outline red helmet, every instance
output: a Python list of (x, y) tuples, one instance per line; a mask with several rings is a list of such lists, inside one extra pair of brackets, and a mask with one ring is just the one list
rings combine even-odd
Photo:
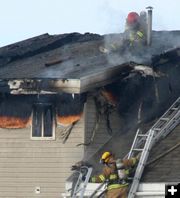
[(127, 17), (127, 21), (129, 24), (133, 24), (137, 22), (138, 22), (139, 18), (139, 15), (135, 12), (130, 12)]

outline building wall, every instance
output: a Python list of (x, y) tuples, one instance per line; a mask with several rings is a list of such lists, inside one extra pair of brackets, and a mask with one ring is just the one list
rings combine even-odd
[[(54, 198), (61, 197), (61, 193), (65, 192), (65, 180), (71, 175), (70, 166), (83, 158), (85, 151), (85, 158), (89, 158), (97, 152), (112, 136), (108, 136), (105, 120), (103, 117), (100, 122), (92, 144), (86, 147), (82, 146), (77, 147), (76, 145), (84, 142), (88, 142), (91, 136), (95, 121), (96, 115), (95, 104), (91, 97), (88, 99), (83, 116), (73, 129), (66, 143), (62, 144), (60, 137), (60, 132), (58, 128), (56, 130), (56, 140), (52, 141), (45, 141), (41, 140), (37, 141), (30, 139), (31, 128), (21, 129), (0, 129), (0, 198), (9, 197), (17, 197), (30, 198), (35, 197)], [(119, 129), (119, 119), (116, 113), (111, 114), (111, 121), (113, 132), (116, 133)], [(35, 191), (36, 187), (40, 187), (40, 194), (36, 194)]]
[[(151, 162), (145, 170), (142, 179), (143, 182), (164, 182), (168, 183), (173, 182), (179, 182), (180, 180), (180, 173), (179, 169), (180, 165), (180, 149), (179, 145), (180, 135), (180, 125), (178, 125), (170, 134), (156, 144), (153, 148), (150, 154), (149, 159), (148, 161)], [(163, 157), (158, 157), (161, 156)]]
[[(98, 125), (93, 141), (90, 145), (85, 147), (85, 159), (89, 159), (96, 153), (97, 153), (100, 148), (111, 139), (111, 137), (108, 133), (107, 131), (107, 127), (106, 120), (104, 116), (102, 116)], [(92, 97), (89, 97), (87, 101), (86, 109), (85, 124), (86, 133), (85, 134), (85, 142), (89, 142), (89, 141), (92, 136), (93, 129), (95, 125), (96, 119), (96, 109), (94, 101)], [(120, 129), (121, 125), (121, 120), (119, 116), (118, 117), (117, 112), (114, 111), (110, 116), (110, 122), (113, 133), (113, 134), (117, 133)]]
[[(30, 128), (24, 129), (18, 129), (14, 130), (6, 129), (0, 129), (0, 198), (20, 197), (27, 198), (37, 197), (52, 198), (56, 198), (61, 197), (61, 193), (64, 192), (65, 182), (67, 178), (71, 173), (70, 168), (72, 164), (82, 159), (83, 155), (83, 151), (82, 147), (76, 147), (77, 144), (84, 141), (84, 116), (73, 129), (69, 138), (65, 144), (62, 144), (61, 140), (59, 137), (60, 133), (58, 128), (56, 134), (56, 141), (35, 141), (30, 139)], [(40, 186), (40, 194), (35, 194), (35, 188)]]

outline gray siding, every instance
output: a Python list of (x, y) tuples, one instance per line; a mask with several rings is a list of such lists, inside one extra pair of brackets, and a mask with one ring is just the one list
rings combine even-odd
[[(56, 129), (56, 140), (52, 141), (42, 141), (44, 140), (36, 141), (30, 139), (31, 128), (14, 130), (6, 129), (0, 129), (0, 198), (20, 197), (27, 198), (37, 197), (50, 198), (56, 198), (61, 197), (61, 193), (65, 192), (65, 181), (71, 174), (70, 167), (76, 162), (82, 159), (85, 151), (85, 158), (88, 159), (98, 151), (111, 137), (108, 135), (105, 120), (102, 118), (93, 142), (90, 146), (85, 147), (81, 146), (77, 147), (76, 145), (80, 143), (86, 142), (90, 139), (96, 116), (95, 105), (92, 98), (88, 98), (84, 114), (82, 118), (73, 129), (69, 138), (65, 144), (61, 144), (59, 128)], [(111, 121), (113, 132), (116, 133), (120, 128), (120, 120), (116, 113), (111, 114)], [(35, 194), (35, 187), (41, 187), (41, 194)]]
[[(143, 176), (142, 181), (145, 182), (167, 182), (165, 183), (174, 182), (179, 182), (180, 180), (180, 170), (179, 172), (180, 164), (180, 146), (177, 146), (175, 149), (163, 156), (159, 158), (152, 163), (147, 166), (146, 167)], [(158, 144), (154, 146), (151, 153), (150, 154), (149, 162), (152, 161), (157, 158), (157, 156), (164, 154), (169, 150), (171, 149), (180, 142), (180, 125), (179, 125), (165, 138), (161, 140)]]
[[(104, 117), (102, 116), (97, 130), (95, 135), (94, 140), (90, 145), (85, 147), (85, 159), (90, 159), (103, 145), (111, 139), (111, 137), (108, 133), (107, 131), (107, 127), (106, 122)], [(85, 142), (88, 142), (90, 139), (92, 135), (92, 131), (96, 120), (96, 111), (95, 104), (92, 98), (90, 96), (87, 101), (86, 109), (85, 124), (86, 133), (85, 134)], [(113, 134), (117, 133), (120, 129), (121, 125), (121, 121), (119, 115), (118, 117), (117, 112), (113, 112), (110, 116), (110, 121)]]
[[(61, 197), (61, 193), (65, 191), (65, 181), (71, 173), (70, 168), (72, 164), (82, 159), (83, 155), (83, 147), (76, 147), (77, 143), (84, 142), (84, 118), (82, 118), (78, 124), (74, 128), (66, 144), (62, 144), (59, 137), (59, 133), (58, 128), (56, 134), (56, 141), (47, 141), (39, 140), (41, 141), (30, 140), (30, 128), (24, 129), (11, 130), (7, 129), (0, 129), (0, 194), (0, 198), (21, 197), (28, 198), (37, 197), (52, 198), (56, 198)], [(41, 187), (41, 194), (35, 194), (35, 187)]]

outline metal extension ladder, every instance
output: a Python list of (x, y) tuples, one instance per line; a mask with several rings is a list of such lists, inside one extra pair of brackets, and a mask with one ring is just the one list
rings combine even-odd
[(74, 189), (72, 194), (72, 198), (78, 198), (76, 197), (83, 198), (84, 196), (84, 194), (88, 183), (93, 169), (92, 167), (84, 166), (82, 166), (78, 172), (79, 173), (79, 177), (78, 178)]
[(173, 104), (157, 121), (151, 128), (151, 129), (146, 132), (148, 133), (143, 134), (138, 130), (136, 134), (131, 148), (129, 153), (128, 154), (128, 158), (130, 158), (138, 154), (139, 153), (141, 153), (140, 157), (133, 180), (128, 196), (128, 198), (134, 198), (145, 166), (149, 155), (149, 153), (153, 145), (162, 138), (163, 138), (169, 134), (180, 122), (180, 96)]

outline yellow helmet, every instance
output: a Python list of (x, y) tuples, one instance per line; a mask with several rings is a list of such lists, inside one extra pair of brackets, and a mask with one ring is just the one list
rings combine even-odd
[(112, 153), (108, 151), (107, 151), (103, 153), (101, 157), (100, 162), (101, 163), (103, 164), (108, 162), (109, 159), (112, 155)]

